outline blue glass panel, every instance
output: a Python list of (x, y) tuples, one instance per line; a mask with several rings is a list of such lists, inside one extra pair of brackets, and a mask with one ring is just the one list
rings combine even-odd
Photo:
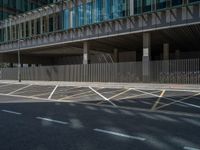
[(139, 0), (134, 0), (134, 14), (140, 14), (141, 12), (142, 5), (141, 2), (143, 1)]
[(200, 0), (189, 0), (189, 3), (198, 2), (200, 2)]
[(182, 5), (181, 4), (183, 3), (182, 0), (172, 0), (172, 6)]
[(101, 0), (96, 0), (96, 22), (99, 22), (103, 20), (102, 15), (102, 11), (103, 1)]
[(152, 0), (143, 0), (143, 12), (148, 12), (152, 10)]
[(109, 20), (112, 19), (112, 0), (106, 0), (105, 3), (105, 14), (104, 18), (105, 20)]
[(64, 29), (68, 29), (69, 27), (69, 10), (67, 8), (64, 12)]
[(86, 4), (86, 24), (92, 24), (93, 20), (91, 19), (93, 19), (92, 16), (92, 10), (93, 6), (92, 8), (93, 4), (94, 3), (90, 2)]
[(167, 2), (166, 4), (166, 0), (157, 0), (157, 6), (156, 4), (157, 8), (158, 9), (162, 9), (166, 8)]
[(84, 25), (84, 13), (83, 4), (82, 4), (78, 6), (78, 16), (77, 20), (78, 22), (78, 26), (80, 26)]

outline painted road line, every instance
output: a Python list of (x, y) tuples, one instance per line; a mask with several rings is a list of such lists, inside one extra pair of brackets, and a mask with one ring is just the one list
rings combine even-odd
[(94, 131), (104, 133), (113, 135), (122, 137), (127, 138), (128, 138), (141, 141), (145, 141), (146, 139), (141, 137), (133, 136), (128, 135), (116, 132), (105, 130), (99, 129), (95, 128), (97, 129), (93, 129)]
[[(171, 99), (173, 98), (163, 97), (163, 99), (166, 99), (172, 101), (172, 102), (161, 106), (156, 108), (156, 110), (157, 110), (164, 107), (171, 105), (175, 103), (184, 103), (182, 102), (181, 101), (189, 99), (196, 96), (200, 95), (200, 93), (197, 93), (197, 94), (190, 96), (179, 100)], [(138, 91), (142, 93), (145, 93), (156, 97), (160, 97), (157, 95), (153, 94), (139, 90), (132, 88), (130, 88), (136, 91)]]
[(159, 103), (164, 94), (166, 90), (165, 91), (164, 89), (160, 95), (157, 100), (152, 107), (151, 110), (155, 110), (155, 109)]
[[(119, 101), (128, 99), (133, 98), (137, 98), (138, 97), (148, 95), (146, 94), (142, 93), (144, 94), (132, 95), (134, 96), (128, 96), (120, 99), (116, 99)], [(154, 94), (159, 92), (161, 91), (156, 91), (152, 92), (149, 93)]]
[(107, 98), (95, 90), (91, 87), (89, 86), (90, 89), (94, 92), (105, 100), (112, 104), (113, 106), (117, 107), (117, 105), (112, 102)]
[(17, 112), (8, 110), (2, 110), (0, 111), (4, 112), (17, 115), (21, 115), (22, 113)]
[(51, 99), (58, 86), (57, 84), (49, 96), (48, 99)]
[(199, 148), (188, 147), (184, 147), (184, 150), (200, 150)]
[(117, 97), (118, 96), (119, 96), (131, 90), (132, 89), (128, 89), (124, 91), (112, 96), (113, 97), (107, 98), (110, 100)]
[[(179, 100), (175, 100), (172, 102), (161, 106), (155, 109), (158, 109), (163, 108), (176, 103), (184, 103), (182, 101), (185, 100), (189, 99), (196, 96), (200, 95), (200, 93), (197, 93), (197, 94), (184, 98)], [(185, 103), (187, 106), (188, 104)], [(190, 104), (190, 106), (191, 106), (191, 105)]]
[(52, 122), (65, 125), (69, 123), (57, 120), (54, 120), (49, 118), (37, 117), (35, 118), (41, 120), (45, 121)]
[(29, 85), (28, 85), (24, 87), (18, 89), (7, 94), (9, 95), (13, 94), (17, 92), (27, 88), (33, 85), (31, 84)]

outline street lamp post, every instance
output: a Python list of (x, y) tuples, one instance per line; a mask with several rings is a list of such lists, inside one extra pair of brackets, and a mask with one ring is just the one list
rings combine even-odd
[(20, 19), (22, 18), (19, 17), (18, 33), (18, 58), (17, 56), (18, 60), (18, 81), (21, 82), (21, 58), (20, 54), (21, 42), (24, 40), (21, 40), (21, 23)]
[(18, 81), (21, 82), (21, 64), (20, 51), (20, 45), (21, 41), (19, 39), (18, 41)]

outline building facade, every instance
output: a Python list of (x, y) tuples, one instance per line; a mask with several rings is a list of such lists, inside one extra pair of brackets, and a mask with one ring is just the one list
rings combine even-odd
[[(41, 64), (53, 65), (62, 64), (68, 64), (73, 57), (77, 59), (76, 63), (98, 63), (97, 59), (84, 55), (86, 52), (89, 56), (88, 49), (94, 56), (98, 55), (99, 59), (105, 59), (105, 62), (139, 61), (146, 60), (142, 57), (147, 55), (147, 60), (160, 60), (182, 58), (190, 56), (190, 58), (199, 57), (199, 49), (198, 45), (200, 16), (200, 0), (70, 0), (40, 1), (32, 1), (31, 4), (35, 2), (38, 4), (51, 3), (30, 11), (26, 11), (25, 8), (28, 10), (39, 6), (40, 5), (30, 5), (24, 8), (25, 3), (16, 1), (15, 7), (20, 5), (20, 9), (26, 12), (11, 16), (1, 22), (0, 27), (0, 52), (5, 62), (16, 62), (16, 53), (20, 47), (24, 54), (29, 56), (34, 59), (36, 54), (50, 61)], [(39, 61), (33, 59), (33, 62), (26, 62), (24, 59), (24, 63), (36, 64)], [(13, 58), (9, 60), (9, 55), (13, 55)]]
[(0, 3), (0, 20), (6, 19), (7, 18), (11, 15), (17, 15), (17, 14), (32, 10), (33, 10), (44, 5), (46, 5), (54, 2), (52, 1), (54, 0), (1, 0)]

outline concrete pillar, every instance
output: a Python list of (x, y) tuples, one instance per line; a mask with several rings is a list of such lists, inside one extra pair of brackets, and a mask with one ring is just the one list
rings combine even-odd
[(175, 55), (176, 59), (180, 59), (180, 50), (176, 50), (175, 53)]
[(40, 34), (43, 34), (43, 17), (41, 17), (40, 20)]
[(35, 19), (34, 22), (34, 35), (37, 35), (37, 19)]
[(13, 35), (11, 34), (13, 33), (12, 28), (12, 23), (10, 18), (10, 25), (9, 23), (10, 30), (10, 34), (9, 32), (10, 36), (10, 40), (12, 40)]
[(46, 31), (48, 34), (49, 30), (49, 16), (46, 16)]
[(5, 34), (4, 37), (5, 41), (8, 41), (8, 24), (6, 20)]
[(83, 64), (88, 64), (89, 62), (89, 43), (87, 41), (83, 43)]
[(54, 12), (53, 17), (53, 31), (56, 31), (56, 17)]
[(115, 48), (114, 51), (114, 62), (116, 62), (116, 64), (119, 60), (119, 54), (118, 49)]
[(24, 39), (27, 35), (26, 34), (26, 22), (24, 22)]
[(33, 36), (32, 35), (32, 24), (30, 20), (28, 23), (29, 30), (28, 28), (29, 32), (29, 37)]
[(169, 45), (170, 44), (167, 43), (163, 44), (163, 60), (169, 60)]
[(151, 49), (151, 34), (149, 33), (143, 33), (143, 56), (142, 60), (143, 70), (143, 81), (145, 82), (149, 82), (150, 76), (150, 63), (151, 55), (150, 57)]

